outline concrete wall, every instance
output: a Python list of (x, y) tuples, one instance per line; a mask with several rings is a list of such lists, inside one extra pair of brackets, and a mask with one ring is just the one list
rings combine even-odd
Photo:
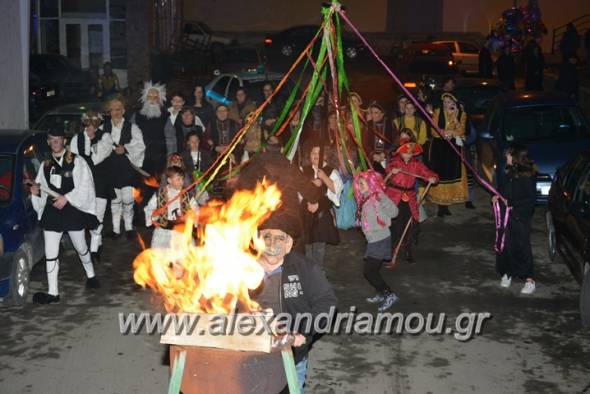
[(28, 128), (29, 66), (29, 36), (30, 4), (29, 0), (0, 0), (0, 35), (2, 42), (0, 49), (0, 128)]
[[(293, 26), (305, 24), (317, 24), (321, 22), (321, 0), (256, 0), (252, 1), (240, 0), (186, 0), (184, 4), (184, 20), (204, 21), (211, 29), (221, 31), (279, 31)], [(347, 7), (349, 16), (361, 30), (369, 32), (385, 32), (387, 12), (387, 0), (350, 0), (344, 2)]]
[[(513, 0), (444, 0), (443, 13), (443, 30), (460, 32), (475, 31), (486, 33), (495, 25), (504, 10), (512, 6)], [(551, 51), (552, 32), (554, 28), (562, 25), (584, 14), (590, 14), (590, 0), (539, 0), (539, 4), (542, 14), (542, 18), (548, 29), (548, 34), (544, 37), (542, 46), (545, 52)], [(521, 0), (518, 4), (526, 4), (526, 0)]]

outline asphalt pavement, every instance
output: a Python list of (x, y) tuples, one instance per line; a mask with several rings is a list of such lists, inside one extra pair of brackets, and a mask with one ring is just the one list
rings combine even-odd
[[(481, 333), (466, 341), (456, 339), (454, 334), (354, 334), (326, 335), (315, 344), (311, 352), (307, 393), (590, 393), (590, 332), (581, 328), (578, 306), (579, 288), (564, 263), (548, 261), (543, 208), (536, 210), (532, 236), (538, 287), (533, 296), (520, 296), (521, 283), (514, 283), (510, 289), (501, 289), (494, 268), (494, 223), (487, 195), (479, 189), (474, 212), (460, 206), (451, 207), (452, 216), (442, 219), (434, 217), (423, 224), (415, 264), (401, 263), (392, 271), (384, 271), (387, 280), (400, 298), (391, 310), (408, 316), (413, 313), (446, 313), (446, 327), (454, 330), (454, 318), (463, 313), (488, 313), (492, 316), (483, 322)], [(47, 306), (0, 307), (0, 394), (27, 393), (59, 394), (70, 393), (164, 393), (167, 389), (169, 368), (166, 348), (155, 335), (120, 335), (118, 313), (163, 311), (160, 298), (133, 284), (131, 262), (141, 249), (136, 241), (106, 241), (101, 263), (95, 268), (103, 286), (96, 293), (84, 289), (84, 272), (71, 247), (63, 249), (60, 273), (61, 303)], [(342, 243), (327, 250), (326, 272), (337, 293), (340, 311), (377, 312), (363, 300), (373, 292), (362, 276), (363, 237), (358, 230), (342, 231)], [(31, 292), (47, 289), (44, 268), (40, 263), (32, 273)], [(148, 241), (150, 232), (141, 230)]]

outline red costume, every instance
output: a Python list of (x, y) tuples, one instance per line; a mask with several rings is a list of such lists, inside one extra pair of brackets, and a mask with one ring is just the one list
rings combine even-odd
[(406, 163), (397, 152), (389, 162), (386, 169), (388, 175), (395, 167), (402, 171), (397, 174), (391, 175), (388, 182), (386, 193), (393, 202), (399, 206), (401, 200), (408, 203), (414, 220), (419, 221), (419, 215), (415, 184), (416, 180), (416, 176), (405, 174), (409, 173), (415, 174), (427, 179), (434, 177), (438, 182), (438, 175), (429, 169), (424, 164), (413, 157)]

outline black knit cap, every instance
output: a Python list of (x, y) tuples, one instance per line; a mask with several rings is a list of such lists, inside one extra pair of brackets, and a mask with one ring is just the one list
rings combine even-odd
[(52, 128), (47, 131), (47, 133), (49, 136), (58, 137), (65, 137), (65, 131), (63, 128), (55, 127), (57, 128)]
[(259, 230), (273, 229), (283, 231), (294, 239), (298, 238), (301, 233), (301, 222), (298, 215), (294, 212), (291, 212), (281, 206), (264, 222), (259, 226)]

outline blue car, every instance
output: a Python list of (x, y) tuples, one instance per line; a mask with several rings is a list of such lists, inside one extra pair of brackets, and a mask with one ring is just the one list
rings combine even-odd
[(504, 176), (505, 159), (504, 152), (509, 145), (516, 142), (525, 144), (528, 148), (530, 157), (535, 161), (539, 171), (537, 178), (537, 203), (544, 206), (547, 202), (552, 181), (558, 168), (578, 152), (590, 148), (590, 126), (582, 111), (574, 100), (556, 93), (540, 92), (514, 92), (499, 96), (490, 103), (479, 133), (479, 155), (483, 173), (492, 181), (495, 176), (496, 182)]
[(30, 194), (30, 184), (34, 181), (40, 166), (48, 153), (47, 138), (46, 134), (25, 130), (0, 130), (0, 298), (5, 302), (15, 305), (22, 305), (26, 300), (28, 291), (29, 275), (33, 265), (44, 257), (44, 250), (43, 233), (38, 223), (37, 215), (32, 206)]

